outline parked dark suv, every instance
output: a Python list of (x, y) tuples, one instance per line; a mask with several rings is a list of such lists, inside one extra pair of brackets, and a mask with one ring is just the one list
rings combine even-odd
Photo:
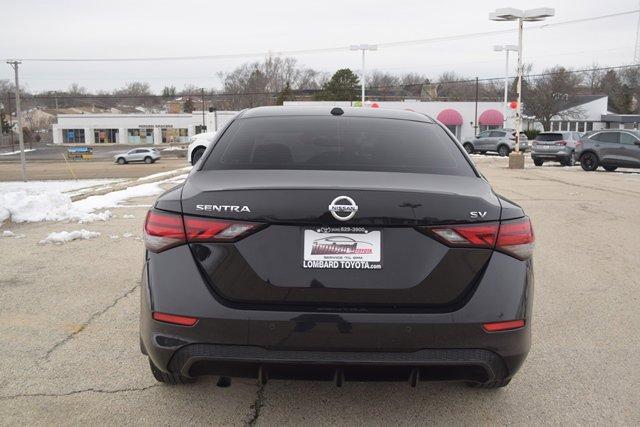
[(414, 385), (427, 380), (456, 380), (487, 388), (505, 386), (523, 363), (529, 350), (533, 292), (533, 233), (530, 220), (519, 206), (497, 195), (475, 167), (454, 136), (432, 118), (414, 112), (378, 109), (310, 107), (260, 107), (243, 111), (220, 131), (182, 185), (160, 196), (146, 218), (144, 233), (146, 249), (141, 291), (141, 347), (158, 382), (185, 383), (200, 375), (258, 378), (262, 384), (270, 378), (332, 380), (338, 385), (350, 380), (402, 380)]
[(580, 139), (576, 145), (576, 156), (580, 161), (582, 168), (586, 171), (595, 171), (600, 165), (607, 171), (615, 171), (618, 167), (633, 168), (640, 168), (640, 132), (633, 130), (623, 130), (606, 129), (590, 132)]
[(559, 162), (564, 166), (573, 166), (575, 163), (575, 151), (576, 143), (581, 135), (577, 132), (564, 131), (566, 132), (543, 132), (537, 135), (533, 141), (531, 149), (531, 156), (536, 166), (542, 166), (545, 161), (552, 161)]

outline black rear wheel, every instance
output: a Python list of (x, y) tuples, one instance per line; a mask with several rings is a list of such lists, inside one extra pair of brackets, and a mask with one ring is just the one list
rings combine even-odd
[(615, 171), (617, 168), (617, 166), (603, 166), (603, 167), (606, 171), (611, 172)]
[(144, 162), (147, 164), (151, 164), (153, 161), (154, 160), (150, 157), (148, 156), (144, 158)]
[(126, 162), (127, 161), (123, 158), (121, 157), (117, 159), (117, 163), (121, 165), (125, 164)]
[(502, 145), (498, 147), (498, 154), (502, 157), (508, 156), (510, 152), (510, 151), (509, 147), (505, 145)]
[(183, 384), (194, 383), (195, 379), (183, 376), (179, 374), (172, 373), (168, 373), (161, 371), (149, 358), (149, 363), (151, 371), (155, 379), (159, 382), (170, 384)]
[(537, 166), (542, 166), (544, 163), (544, 161), (540, 159), (533, 159), (534, 165)]
[(597, 169), (598, 167), (598, 159), (597, 157), (594, 153), (588, 152), (582, 155), (580, 159), (581, 167), (586, 171), (593, 171)]
[(569, 157), (565, 160), (560, 163), (564, 166), (574, 166), (575, 164), (575, 153), (572, 152)]

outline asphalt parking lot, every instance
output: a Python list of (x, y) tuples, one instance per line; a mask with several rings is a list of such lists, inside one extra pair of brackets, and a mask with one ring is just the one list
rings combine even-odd
[[(215, 378), (203, 379), (192, 385), (173, 387), (157, 384), (138, 348), (138, 299), (143, 246), (139, 239), (146, 209), (153, 198), (129, 200), (130, 207), (112, 209), (118, 218), (89, 224), (38, 223), (24, 225), (4, 224), (3, 228), (26, 236), (21, 239), (0, 238), (0, 424), (254, 424), (263, 425), (338, 424), (342, 425), (445, 424), (640, 424), (639, 392), (640, 374), (640, 297), (640, 242), (640, 171), (584, 173), (579, 167), (565, 168), (551, 164), (536, 168), (528, 160), (526, 171), (507, 170), (505, 158), (473, 156), (496, 190), (523, 206), (532, 219), (536, 235), (535, 271), (536, 277), (532, 350), (522, 370), (505, 390), (476, 390), (454, 383), (422, 383), (415, 389), (404, 383), (347, 383), (340, 389), (329, 383), (273, 381), (262, 387), (249, 380), (235, 380), (229, 388), (217, 388)], [(56, 246), (37, 244), (50, 232), (83, 228), (102, 233), (98, 238)]]

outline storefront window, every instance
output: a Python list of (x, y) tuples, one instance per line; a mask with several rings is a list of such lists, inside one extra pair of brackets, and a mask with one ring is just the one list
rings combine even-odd
[(184, 143), (188, 142), (188, 128), (162, 128), (162, 143)]
[(480, 125), (479, 128), (480, 132), (488, 130), (498, 129), (501, 127), (498, 125)]
[(144, 128), (142, 129), (128, 129), (128, 144), (153, 144), (154, 142), (153, 133), (153, 129)]
[(63, 137), (63, 143), (85, 143), (85, 138), (84, 129), (62, 129)]
[(118, 129), (94, 129), (94, 143), (116, 143), (117, 141)]

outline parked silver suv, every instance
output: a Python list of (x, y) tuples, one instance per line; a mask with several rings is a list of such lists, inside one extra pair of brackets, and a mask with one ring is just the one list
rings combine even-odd
[(144, 162), (148, 164), (152, 163), (161, 158), (161, 154), (157, 149), (153, 148), (135, 148), (127, 152), (118, 154), (114, 156), (114, 161), (121, 165), (126, 163), (140, 161)]
[(582, 168), (586, 171), (595, 171), (600, 165), (607, 171), (615, 171), (618, 167), (635, 168), (640, 168), (640, 132), (633, 130), (623, 130), (606, 129), (590, 132), (580, 139), (576, 145), (576, 156), (580, 161)]
[[(480, 133), (475, 138), (464, 141), (463, 146), (469, 154), (478, 152), (484, 154), (489, 151), (497, 152), (501, 156), (506, 156), (515, 149), (515, 130), (511, 129), (496, 129), (492, 130), (487, 130)], [(525, 151), (528, 147), (528, 140), (525, 134), (521, 132), (520, 145), (520, 151)]]
[(536, 166), (542, 166), (545, 161), (552, 161), (559, 162), (564, 166), (573, 166), (575, 163), (575, 151), (576, 143), (580, 138), (581, 134), (577, 132), (564, 131), (562, 132), (542, 132), (536, 136), (532, 143), (531, 152), (531, 156)]

